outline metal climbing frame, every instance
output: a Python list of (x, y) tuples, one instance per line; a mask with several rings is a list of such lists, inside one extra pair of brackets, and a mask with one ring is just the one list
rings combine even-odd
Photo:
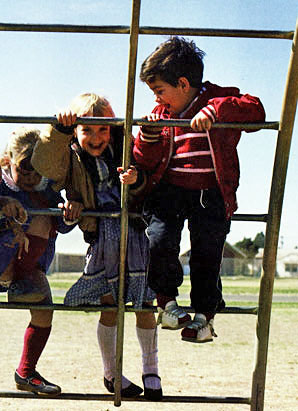
[[(128, 34), (130, 38), (129, 65), (127, 84), (126, 114), (124, 119), (89, 118), (79, 119), (80, 124), (106, 124), (118, 126), (124, 126), (125, 134), (123, 161), (123, 167), (127, 169), (130, 159), (130, 142), (133, 125), (141, 126), (148, 123), (141, 119), (133, 119), (133, 111), (135, 84), (137, 49), (139, 35), (177, 35), (252, 38), (285, 39), (292, 41), (292, 50), (289, 66), (280, 121), (252, 124), (226, 123), (215, 123), (213, 127), (256, 129), (276, 129), (278, 133), (268, 213), (259, 215), (241, 214), (234, 215), (232, 219), (240, 221), (261, 221), (266, 223), (266, 236), (263, 261), (263, 267), (260, 284), (258, 308), (226, 307), (222, 313), (257, 314), (255, 363), (252, 381), (251, 397), (207, 397), (165, 396), (162, 402), (201, 403), (230, 403), (249, 404), (252, 411), (262, 411), (264, 407), (264, 396), (271, 309), (280, 223), (290, 148), (296, 110), (298, 79), (297, 26), (295, 31), (235, 30), (146, 27), (139, 27), (140, 9), (141, 0), (132, 0), (132, 14), (130, 26), (88, 26), (72, 25), (0, 24), (0, 31), (62, 32), (75, 33), (103, 33)], [(120, 267), (120, 280), (118, 309), (114, 307), (78, 307), (72, 308), (57, 304), (50, 306), (39, 306), (40, 309), (48, 309), (74, 311), (93, 311), (118, 310), (117, 357), (117, 374), (115, 382), (115, 395), (63, 393), (55, 399), (95, 400), (114, 401), (115, 406), (121, 406), (121, 381), (123, 352), (124, 318), (125, 312), (136, 311), (135, 309), (125, 306), (123, 297), (124, 293), (125, 259), (126, 254), (128, 213), (127, 206), (128, 190), (127, 186), (122, 186), (122, 202), (121, 213), (107, 213), (110, 217), (121, 218)], [(0, 123), (56, 123), (55, 117), (36, 117), (0, 116)], [(0, 397), (23, 398), (38, 398), (30, 393), (1, 391)], [(0, 308), (13, 309), (27, 309), (33, 306), (25, 304), (0, 303)], [(175, 126), (187, 126), (191, 123), (187, 120), (162, 121), (164, 125)], [(31, 214), (40, 214), (61, 215), (61, 210), (51, 209), (47, 210), (31, 210)], [(129, 401), (147, 401), (142, 397), (124, 400)], [(91, 212), (83, 214), (98, 216), (104, 213)], [(194, 311), (189, 307), (185, 307), (190, 312)], [(156, 312), (156, 306), (151, 309)]]

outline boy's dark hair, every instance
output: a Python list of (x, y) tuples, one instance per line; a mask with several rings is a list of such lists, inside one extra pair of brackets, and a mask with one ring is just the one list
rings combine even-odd
[(186, 77), (192, 87), (200, 88), (202, 81), (204, 67), (203, 60), (205, 53), (197, 47), (193, 41), (187, 41), (186, 39), (173, 36), (163, 43), (162, 43), (146, 58), (141, 67), (140, 77), (141, 81), (150, 83), (156, 80), (157, 75), (164, 81), (175, 87), (177, 86), (179, 77)]

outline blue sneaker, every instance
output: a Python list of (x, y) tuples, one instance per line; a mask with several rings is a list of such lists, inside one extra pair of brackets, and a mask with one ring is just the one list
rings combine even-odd
[(23, 391), (27, 391), (32, 392), (38, 395), (43, 396), (53, 397), (58, 395), (61, 393), (61, 389), (59, 386), (48, 381), (39, 374), (38, 372), (34, 371), (34, 373), (28, 377), (23, 378), (15, 371), (15, 380), (17, 389)]
[(13, 281), (8, 290), (8, 302), (15, 302), (34, 303), (42, 301), (45, 297), (41, 290), (34, 286), (31, 281), (25, 279), (23, 280)]

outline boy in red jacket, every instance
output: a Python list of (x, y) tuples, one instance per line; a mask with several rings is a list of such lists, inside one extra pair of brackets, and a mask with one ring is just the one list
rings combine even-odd
[[(202, 82), (204, 52), (196, 47), (195, 43), (178, 37), (172, 37), (159, 46), (142, 64), (140, 78), (153, 91), (157, 105), (148, 117), (149, 122), (163, 119), (191, 119), (191, 128), (169, 127), (162, 128), (142, 126), (135, 141), (134, 156), (138, 165), (145, 170), (149, 171), (148, 196), (145, 203), (145, 212), (149, 225), (147, 231), (150, 242), (150, 262), (148, 278), (149, 286), (156, 292), (159, 317), (163, 329), (182, 329), (182, 340), (198, 343), (212, 341), (215, 335), (213, 327), (215, 313), (225, 306), (222, 296), (221, 278), (219, 274), (225, 240), (230, 228), (231, 217), (237, 208), (236, 193), (239, 182), (239, 162), (236, 148), (242, 131), (238, 129), (211, 128), (214, 122), (264, 122), (265, 118), (264, 108), (258, 98), (247, 94), (241, 95), (237, 87), (223, 87), (207, 82)], [(178, 289), (183, 280), (183, 272), (179, 259), (181, 234), (186, 218), (190, 234), (191, 247), (190, 268), (191, 290), (190, 294), (191, 304), (195, 311), (194, 319), (176, 304)]]

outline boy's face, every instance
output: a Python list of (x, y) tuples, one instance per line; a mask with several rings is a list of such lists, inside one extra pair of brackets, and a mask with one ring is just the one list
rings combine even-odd
[[(76, 129), (76, 134), (80, 147), (87, 152), (92, 156), (97, 157), (101, 155), (109, 143), (110, 141), (110, 126), (102, 125), (78, 125)], [(90, 113), (87, 114), (82, 117), (91, 117)]]
[(184, 78), (180, 78), (176, 87), (173, 86), (166, 82), (162, 80), (157, 76), (155, 80), (149, 83), (149, 82), (146, 83), (153, 92), (155, 96), (155, 100), (158, 104), (162, 104), (166, 107), (170, 114), (180, 114), (185, 109), (192, 99), (189, 93), (189, 84), (187, 81), (187, 85), (184, 81)]
[(19, 166), (12, 163), (10, 164), (11, 175), (14, 182), (19, 188), (20, 190), (29, 192), (34, 191), (35, 186), (41, 181), (41, 176), (33, 168), (30, 162), (30, 158), (25, 158), (27, 159), (22, 160)]

